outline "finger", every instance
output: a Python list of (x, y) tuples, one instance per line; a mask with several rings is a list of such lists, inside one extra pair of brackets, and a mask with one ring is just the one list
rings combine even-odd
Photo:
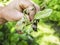
[(35, 8), (36, 8), (36, 12), (40, 11), (40, 7), (38, 5), (34, 4)]
[(30, 7), (26, 9), (29, 10), (29, 17), (31, 22), (34, 18), (35, 13), (36, 14), (35, 10), (36, 11), (34, 7), (33, 9), (33, 6)]
[(36, 12), (40, 11), (40, 8), (37, 4), (30, 0), (32, 4), (33, 4), (36, 9)]
[(7, 20), (8, 21), (16, 21), (21, 19), (24, 15), (24, 14), (14, 9), (4, 8), (1, 13), (2, 17), (3, 18)]
[(5, 23), (8, 22), (4, 19), (0, 18), (0, 25)]
[(0, 6), (0, 19), (1, 17), (1, 11), (3, 8), (4, 7)]
[[(8, 22), (0, 17), (0, 24), (5, 24), (3, 23)], [(0, 11), (5, 7), (0, 6)], [(1, 13), (0, 15), (1, 17)]]
[(6, 7), (19, 10), (19, 11), (23, 11), (22, 10), (19, 5), (19, 1), (17, 0), (13, 0), (7, 5), (6, 6)]
[(0, 6), (0, 10), (1, 10), (5, 7)]

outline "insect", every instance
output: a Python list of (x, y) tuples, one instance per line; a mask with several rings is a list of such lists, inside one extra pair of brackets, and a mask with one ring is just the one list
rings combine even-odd
[(37, 31), (37, 24), (39, 21), (39, 19), (38, 19), (34, 20), (34, 21), (32, 25), (33, 30), (36, 31)]

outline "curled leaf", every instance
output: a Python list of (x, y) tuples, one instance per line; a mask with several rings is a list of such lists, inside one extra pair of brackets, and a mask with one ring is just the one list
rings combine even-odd
[(40, 11), (37, 13), (36, 14), (34, 18), (34, 19), (38, 19), (45, 18), (51, 15), (52, 11), (52, 9), (46, 9), (42, 11)]

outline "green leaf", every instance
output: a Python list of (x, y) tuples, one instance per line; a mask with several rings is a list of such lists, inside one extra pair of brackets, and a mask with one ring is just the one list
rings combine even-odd
[(10, 34), (9, 37), (8, 37), (11, 42), (15, 42), (15, 44), (18, 40), (19, 42), (19, 34), (15, 33), (14, 34)]
[(3, 45), (9, 45), (9, 41), (5, 40), (4, 39)]
[(3, 40), (3, 36), (4, 36), (3, 32), (0, 31), (0, 40)]
[(46, 9), (42, 11), (40, 11), (35, 15), (35, 19), (38, 19), (45, 18), (51, 15), (52, 11), (52, 9)]

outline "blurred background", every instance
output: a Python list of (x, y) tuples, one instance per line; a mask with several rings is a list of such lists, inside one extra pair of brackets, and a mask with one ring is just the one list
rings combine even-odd
[[(25, 26), (22, 32), (23, 32), (23, 34), (17, 33), (17, 32), (14, 26), (15, 26), (17, 22), (7, 22), (6, 24), (0, 25), (0, 45), (60, 45), (60, 0), (31, 0), (33, 1), (40, 6), (40, 10), (43, 11), (46, 9), (52, 9), (52, 12), (50, 16), (45, 18), (40, 19), (38, 23), (37, 24), (37, 31), (34, 31), (34, 29), (32, 29), (31, 25)], [(2, 6), (6, 6), (11, 0), (0, 0), (0, 5)], [(18, 30), (18, 32), (19, 32), (19, 31)]]

